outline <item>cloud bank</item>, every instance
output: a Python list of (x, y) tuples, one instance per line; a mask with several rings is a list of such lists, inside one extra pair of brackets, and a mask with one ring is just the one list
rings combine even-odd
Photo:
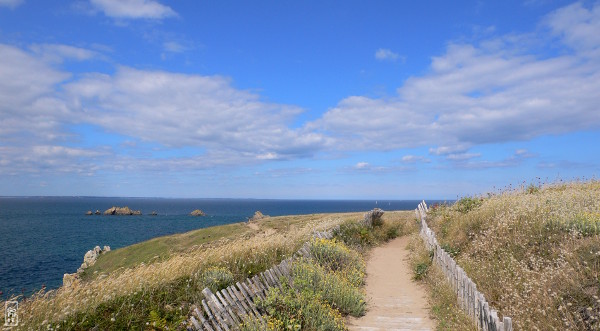
[[(356, 95), (341, 100), (316, 120), (298, 125), (294, 123), (303, 111), (300, 107), (267, 102), (257, 93), (236, 88), (228, 77), (178, 73), (118, 66), (112, 74), (93, 72), (74, 75), (60, 68), (65, 61), (86, 61), (102, 58), (102, 54), (83, 48), (59, 44), (39, 44), (23, 48), (0, 43), (0, 172), (11, 175), (53, 171), (92, 174), (98, 171), (123, 170), (133, 171), (182, 169), (191, 171), (221, 166), (238, 167), (280, 160), (290, 160), (357, 151), (388, 151), (422, 147), (458, 166), (483, 168), (513, 166), (527, 157), (521, 152), (498, 162), (479, 161), (480, 155), (469, 151), (475, 145), (527, 140), (541, 136), (567, 133), (600, 128), (600, 38), (597, 33), (600, 25), (600, 3), (589, 7), (576, 3), (553, 12), (544, 19), (536, 35), (505, 35), (471, 44), (450, 42), (444, 54), (434, 57), (426, 74), (408, 78), (393, 97), (379, 98)], [(155, 1), (134, 0), (126, 1), (92, 0), (92, 4), (108, 16), (118, 18), (164, 18), (177, 15), (172, 9)], [(148, 146), (143, 156), (133, 156), (120, 147), (106, 143), (90, 146), (81, 143), (84, 135), (73, 128), (79, 126), (91, 127), (106, 135), (113, 135), (136, 144)], [(191, 149), (187, 156), (165, 157), (155, 150)], [(407, 164), (431, 162), (424, 156), (405, 155), (399, 162)], [(375, 167), (366, 162), (356, 163), (352, 170), (399, 170), (394, 168)], [(374, 54), (379, 60), (393, 60), (398, 55), (384, 48)], [(541, 55), (535, 45), (552, 44), (552, 50)], [(164, 46), (172, 51), (181, 51), (178, 44)]]
[[(509, 35), (481, 41), (477, 44), (449, 43), (444, 55), (433, 57), (429, 72), (422, 76), (410, 77), (397, 91), (397, 95), (388, 99), (362, 96), (349, 96), (325, 113), (321, 119), (309, 124), (312, 129), (329, 134), (338, 148), (346, 150), (378, 150), (383, 151), (432, 145), (432, 154), (447, 154), (451, 151), (465, 151), (475, 145), (527, 140), (540, 136), (566, 133), (600, 128), (600, 93), (600, 38), (596, 32), (600, 23), (600, 3), (586, 9), (580, 2), (556, 11), (548, 16), (536, 38), (529, 35)], [(556, 48), (553, 55), (539, 55), (539, 49), (530, 48), (541, 43), (553, 43)]]

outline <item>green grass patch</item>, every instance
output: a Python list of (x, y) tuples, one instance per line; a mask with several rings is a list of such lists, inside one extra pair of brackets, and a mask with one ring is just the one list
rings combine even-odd
[(114, 250), (108, 252), (100, 255), (94, 265), (86, 269), (82, 275), (82, 279), (86, 280), (95, 278), (98, 274), (115, 272), (116, 269), (134, 267), (143, 263), (148, 264), (166, 259), (173, 254), (184, 252), (196, 246), (209, 243), (221, 239), (238, 237), (243, 234), (249, 232), (250, 228), (243, 223), (230, 224), (200, 229), (184, 233), (160, 237), (129, 246)]

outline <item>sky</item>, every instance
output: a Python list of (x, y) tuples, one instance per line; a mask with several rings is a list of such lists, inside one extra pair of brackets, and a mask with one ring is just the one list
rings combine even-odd
[(509, 1), (284, 1), (28, 0), (0, 0), (0, 196), (81, 196), (321, 199), (453, 199), (531, 183), (594, 179), (600, 172), (600, 3), (541, 0)]

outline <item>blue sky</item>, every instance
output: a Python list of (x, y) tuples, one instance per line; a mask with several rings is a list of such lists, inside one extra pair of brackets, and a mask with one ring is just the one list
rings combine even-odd
[(396, 199), (449, 199), (532, 182), (595, 178), (600, 170), (600, 3), (539, 0), (486, 2), (480, 1), (208, 1), (94, 0), (56, 1), (0, 0), (0, 195), (68, 195), (261, 198)]

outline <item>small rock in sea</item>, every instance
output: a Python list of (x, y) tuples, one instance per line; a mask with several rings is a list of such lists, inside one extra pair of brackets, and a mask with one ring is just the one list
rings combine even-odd
[(103, 215), (141, 215), (141, 211), (137, 210), (132, 210), (128, 207), (127, 206), (123, 207), (117, 207), (113, 206), (105, 211)]
[(193, 211), (189, 214), (192, 216), (205, 216), (205, 213), (201, 210), (197, 209)]
[(98, 210), (96, 210), (95, 213), (95, 215), (101, 215), (101, 212)]
[(92, 210), (88, 211), (84, 214), (87, 215), (90, 216), (88, 215), (93, 215), (92, 211), (90, 211)]
[(261, 212), (260, 211), (256, 211), (252, 218), (249, 219), (249, 221), (255, 221), (266, 218), (270, 217), (269, 215), (265, 215)]
[(153, 211), (149, 214), (152, 216), (157, 216), (158, 215), (156, 211)]

